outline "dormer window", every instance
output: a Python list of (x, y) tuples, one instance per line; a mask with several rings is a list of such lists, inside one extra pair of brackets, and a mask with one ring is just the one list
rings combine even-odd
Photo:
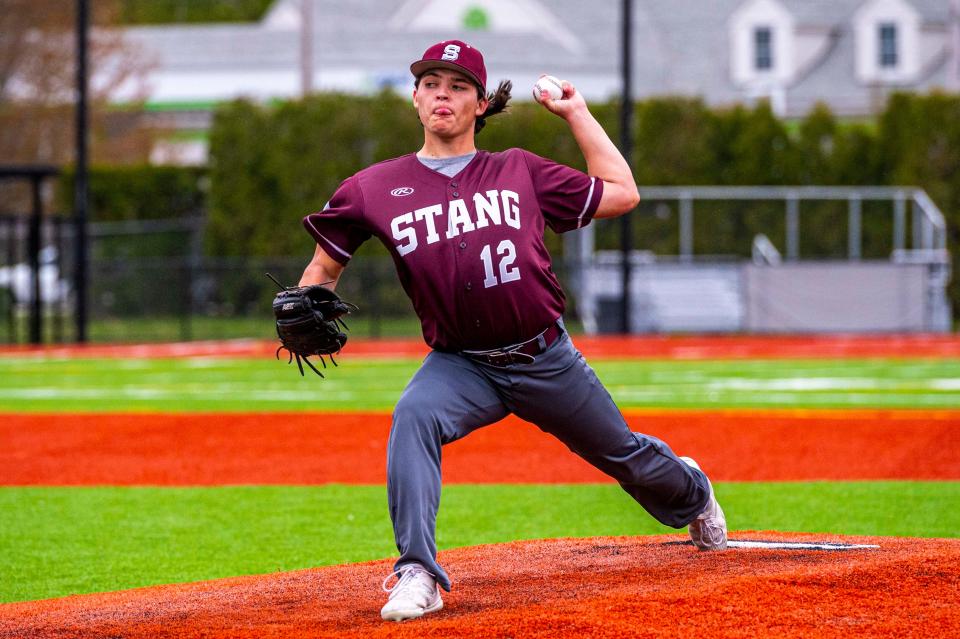
[(858, 81), (865, 84), (883, 84), (894, 85), (913, 82), (921, 71), (921, 17), (910, 0), (865, 0), (852, 16), (855, 52), (855, 70)]
[(788, 86), (794, 77), (796, 58), (795, 54), (796, 30), (794, 17), (784, 6), (780, 0), (746, 0), (732, 13), (728, 23), (731, 62), (730, 67), (732, 81), (756, 96), (768, 95), (773, 88)]
[(898, 65), (897, 44), (897, 28), (895, 23), (881, 23), (878, 28), (879, 54), (879, 67), (887, 69), (894, 68)]
[(774, 67), (773, 60), (773, 33), (771, 28), (767, 26), (754, 28), (754, 51), (755, 69), (758, 71), (769, 71)]

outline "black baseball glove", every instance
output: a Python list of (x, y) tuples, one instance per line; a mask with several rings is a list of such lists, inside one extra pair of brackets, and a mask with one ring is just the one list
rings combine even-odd
[(281, 349), (289, 352), (288, 364), (295, 359), (302, 376), (304, 372), (301, 360), (320, 376), (325, 377), (307, 357), (318, 356), (324, 368), (326, 368), (325, 356), (330, 357), (333, 364), (337, 365), (332, 355), (339, 352), (347, 340), (347, 336), (341, 329), (349, 330), (341, 317), (357, 309), (355, 305), (345, 301), (332, 290), (320, 285), (313, 285), (298, 287), (280, 287), (283, 289), (275, 296), (272, 306), (276, 321), (276, 330), (281, 343), (276, 352), (278, 360)]

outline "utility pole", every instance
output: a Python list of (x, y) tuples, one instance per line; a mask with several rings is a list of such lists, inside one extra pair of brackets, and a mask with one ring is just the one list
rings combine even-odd
[[(620, 150), (628, 165), (632, 167), (632, 130), (633, 108), (632, 79), (632, 0), (622, 0), (622, 48), (621, 52), (622, 90), (622, 101), (620, 115)], [(621, 252), (622, 264), (621, 272), (623, 285), (620, 329), (623, 334), (630, 333), (631, 301), (630, 289), (631, 275), (630, 256), (632, 252), (632, 234), (631, 211), (620, 217)]]
[(313, 92), (313, 78), (314, 74), (313, 63), (314, 33), (314, 0), (301, 0), (300, 58), (301, 74), (301, 96), (306, 96)]
[(89, 11), (88, 0), (77, 0), (76, 51), (76, 121), (74, 206), (75, 264), (74, 281), (76, 342), (83, 343), (87, 341), (88, 239), (87, 232), (88, 204), (88, 107), (87, 103), (88, 81), (88, 51)]

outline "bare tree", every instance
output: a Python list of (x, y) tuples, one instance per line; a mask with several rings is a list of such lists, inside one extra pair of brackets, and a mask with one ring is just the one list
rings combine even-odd
[[(76, 3), (72, 0), (0, 0), (0, 163), (42, 163), (58, 165), (70, 164), (74, 158), (75, 46)], [(116, 0), (98, 0), (92, 3), (93, 11), (89, 50), (91, 123), (93, 131), (91, 154), (94, 162), (144, 161), (149, 155), (151, 134), (138, 124), (140, 110), (135, 103), (123, 109), (110, 106), (110, 99), (122, 88), (126, 95), (143, 96), (142, 85), (147, 66), (141, 56), (125, 41), (120, 30), (107, 28), (116, 22), (117, 8)]]

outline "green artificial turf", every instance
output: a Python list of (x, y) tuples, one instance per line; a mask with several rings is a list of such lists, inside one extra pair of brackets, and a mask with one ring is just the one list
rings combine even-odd
[[(311, 375), (301, 377), (294, 366), (268, 358), (250, 359), (194, 358), (172, 359), (59, 359), (0, 356), (0, 411), (139, 411), (390, 410), (419, 364), (417, 359), (368, 360), (347, 357), (323, 380)], [(737, 408), (960, 408), (960, 359), (832, 359), (828, 360), (785, 360), (665, 361), (661, 360), (597, 361), (592, 364), (620, 407)]]
[[(0, 602), (262, 573), (388, 557), (394, 553), (384, 487), (327, 485), (311, 487), (123, 488), (0, 487)], [(390, 410), (419, 364), (417, 359), (380, 360), (345, 357), (326, 380), (298, 375), (295, 368), (269, 358), (249, 359), (62, 359), (0, 356), (0, 412)], [(960, 408), (960, 360), (839, 359), (835, 360), (595, 361), (594, 366), (620, 407), (745, 408)], [(800, 482), (796, 483), (721, 483), (716, 488), (733, 530), (781, 530), (838, 534), (955, 537), (960, 529), (960, 482)], [(582, 485), (446, 485), (438, 529), (440, 548), (536, 538), (667, 533), (613, 485)]]
[[(267, 573), (395, 556), (384, 487), (329, 485), (310, 487), (120, 488), (3, 487), (0, 497), (0, 603), (241, 575)], [(792, 482), (784, 483), (718, 483), (716, 493), (727, 514), (731, 530), (773, 530), (885, 536), (956, 537), (960, 528), (960, 482)], [(452, 485), (445, 487), (438, 528), (440, 549), (521, 539), (654, 534), (673, 531), (654, 522), (615, 485)]]

